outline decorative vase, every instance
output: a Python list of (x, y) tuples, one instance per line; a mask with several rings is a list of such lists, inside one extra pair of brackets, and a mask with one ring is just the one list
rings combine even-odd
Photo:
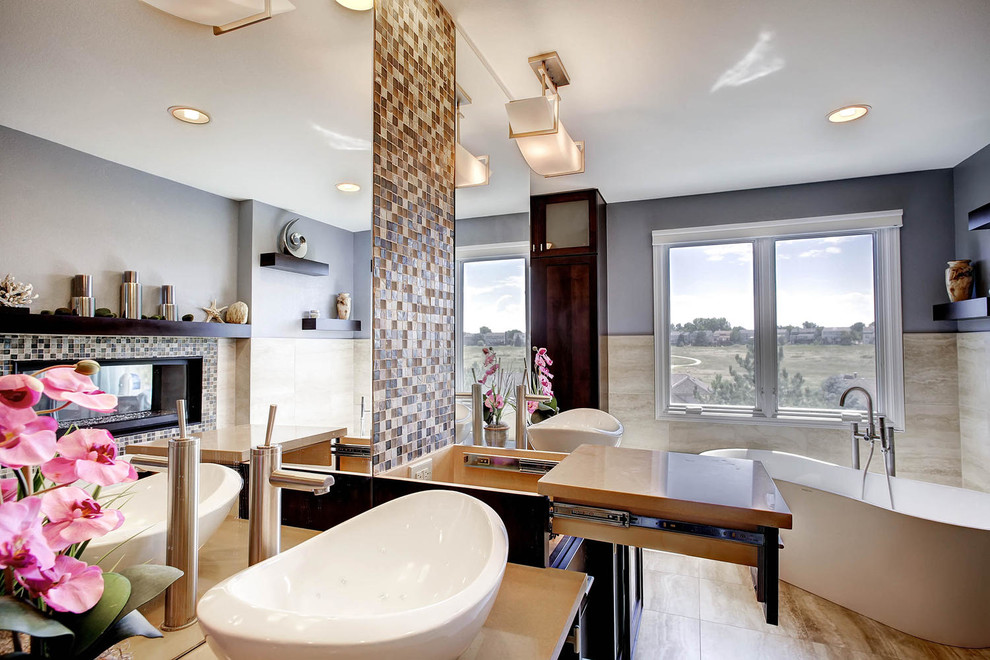
[(951, 302), (957, 302), (970, 299), (972, 295), (974, 280), (973, 268), (971, 264), (971, 260), (955, 260), (947, 262), (948, 266), (945, 272), (946, 284), (947, 291)]
[(351, 293), (341, 293), (337, 295), (336, 304), (338, 319), (343, 320), (349, 320), (351, 309)]
[(493, 447), (505, 447), (508, 437), (508, 425), (500, 425), (494, 426), (486, 426), (484, 429), (484, 440), (486, 445)]

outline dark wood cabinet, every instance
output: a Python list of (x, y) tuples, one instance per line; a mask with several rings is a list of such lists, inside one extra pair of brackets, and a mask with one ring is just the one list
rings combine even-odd
[[(607, 410), (607, 343), (606, 204), (597, 190), (589, 190), (531, 197), (531, 228), (533, 241), (531, 259), (531, 326), (534, 345), (546, 348), (553, 361), (554, 391), (561, 409), (588, 407)], [(557, 204), (575, 204), (562, 213), (554, 215)]]

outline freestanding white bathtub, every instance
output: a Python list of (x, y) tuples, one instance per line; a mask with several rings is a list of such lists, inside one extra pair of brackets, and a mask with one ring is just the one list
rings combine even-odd
[[(102, 489), (99, 499), (103, 506), (121, 510), (125, 517), (124, 524), (119, 528), (91, 541), (81, 558), (89, 564), (97, 563), (106, 570), (119, 569), (150, 562), (164, 565), (166, 557), (167, 504), (168, 500), (167, 473), (163, 472), (134, 482), (119, 484)], [(242, 486), (242, 479), (234, 470), (217, 464), (200, 463), (199, 532), (200, 547), (215, 533), (236, 502)]]
[(777, 484), (793, 514), (793, 530), (781, 530), (784, 547), (780, 554), (780, 576), (783, 580), (909, 634), (939, 643), (972, 648), (990, 647), (990, 494), (901, 478), (892, 478), (894, 510), (890, 509), (884, 474), (869, 473), (864, 500), (860, 498), (861, 471), (783, 452), (740, 449), (725, 449), (703, 452), (707, 455), (760, 460)]

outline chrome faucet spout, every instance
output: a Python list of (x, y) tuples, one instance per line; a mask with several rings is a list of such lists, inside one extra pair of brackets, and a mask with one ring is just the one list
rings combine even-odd
[(318, 474), (278, 468), (272, 471), (268, 481), (273, 487), (300, 491), (309, 491), (316, 495), (326, 494), (335, 483), (333, 475)]
[(847, 397), (851, 392), (858, 391), (862, 392), (866, 398), (867, 404), (868, 424), (867, 439), (871, 441), (876, 438), (876, 429), (875, 425), (873, 400), (871, 395), (868, 390), (860, 386), (853, 386), (843, 391), (840, 397), (839, 402), (840, 407), (844, 407)]

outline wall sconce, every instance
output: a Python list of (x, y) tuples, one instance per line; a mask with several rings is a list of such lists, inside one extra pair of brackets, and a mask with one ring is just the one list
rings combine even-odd
[(213, 26), (214, 35), (221, 35), (272, 18), (272, 16), (294, 10), (295, 6), (288, 0), (140, 0), (160, 10), (185, 20), (202, 24)]
[(455, 188), (463, 188), (488, 185), (490, 180), (490, 160), (488, 155), (475, 156), (460, 144), (460, 122), (462, 117), (461, 106), (471, 105), (471, 99), (459, 85), (455, 85), (456, 104), (455, 145)]
[(505, 106), (509, 121), (509, 138), (514, 139), (529, 167), (535, 172), (545, 177), (561, 176), (585, 172), (585, 147), (583, 141), (575, 141), (569, 135), (559, 117), (559, 98), (558, 88), (569, 84), (569, 77), (557, 53), (552, 52), (529, 58), (529, 64), (541, 82), (542, 92), (540, 96), (508, 102)]

